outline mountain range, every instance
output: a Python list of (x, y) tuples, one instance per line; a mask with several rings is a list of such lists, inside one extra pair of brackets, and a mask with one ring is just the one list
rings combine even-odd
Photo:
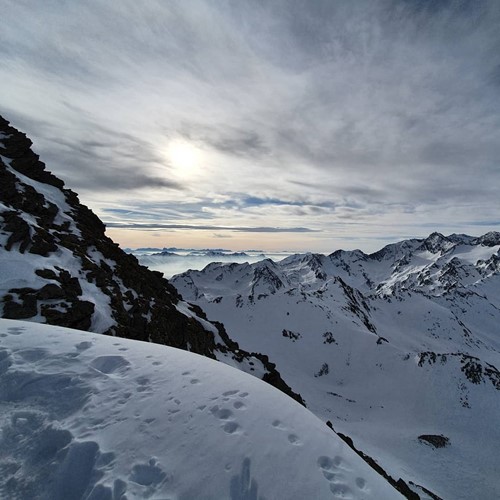
[[(500, 454), (497, 449), (500, 433), (497, 423), (500, 412), (500, 256), (500, 232), (491, 232), (479, 237), (456, 234), (445, 236), (436, 232), (424, 239), (413, 239), (391, 244), (372, 254), (340, 250), (328, 255), (310, 253), (294, 255), (277, 262), (266, 260), (252, 264), (230, 264), (212, 263), (201, 271), (189, 271), (176, 276), (171, 281), (185, 299), (200, 306), (209, 318), (222, 322), (230, 335), (245, 349), (266, 352), (291, 386), (302, 395), (309, 409), (325, 420), (330, 420), (337, 431), (350, 437), (355, 445), (372, 457), (392, 475), (423, 486), (441, 498), (499, 498)], [(446, 445), (438, 449), (419, 436), (439, 436)]]
[[(292, 255), (277, 263), (267, 258), (255, 263), (211, 263), (201, 271), (187, 271), (168, 281), (105, 236), (105, 226), (60, 179), (49, 172), (31, 148), (31, 140), (0, 117), (0, 318), (0, 394), (2, 445), (0, 449), (1, 495), (10, 498), (73, 498), (125, 500), (127, 494), (147, 498), (230, 498), (234, 500), (266, 498), (398, 498), (499, 498), (499, 431), (500, 349), (500, 233), (488, 233), (480, 237), (433, 233), (427, 238), (401, 241), (368, 255), (360, 251)], [(231, 366), (198, 360), (198, 354)], [(123, 436), (140, 436), (124, 442)]]

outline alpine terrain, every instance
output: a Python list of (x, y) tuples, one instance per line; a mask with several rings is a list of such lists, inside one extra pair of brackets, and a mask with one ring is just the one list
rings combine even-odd
[(279, 388), (299, 401), (300, 396), (292, 392), (266, 357), (257, 353), (251, 354), (240, 350), (238, 345), (228, 337), (222, 324), (208, 322), (200, 309), (183, 301), (173, 286), (157, 272), (153, 272), (140, 265), (135, 257), (123, 251), (105, 235), (105, 226), (86, 206), (82, 205), (74, 192), (64, 188), (64, 183), (45, 169), (45, 165), (31, 149), (31, 141), (0, 116), (0, 317), (33, 321), (169, 345), (217, 359), (256, 375)]
[(389, 498), (498, 498), (500, 494), (497, 416), (500, 411), (500, 334), (499, 233), (478, 237), (439, 234), (393, 244), (370, 256), (360, 251), (293, 255), (277, 263), (268, 259), (254, 263), (210, 264), (202, 271), (188, 271), (169, 280), (142, 265), (105, 235), (105, 226), (61, 180), (46, 170), (26, 136), (0, 119), (0, 499), (120, 500), (140, 498), (260, 500), (264, 499)]
[(192, 353), (169, 347), (28, 322), (0, 319), (0, 498), (34, 500), (129, 500), (139, 498), (189, 500), (324, 499), (347, 498), (396, 500), (403, 497), (381, 476), (374, 471), (319, 419), (301, 405), (264, 382), (226, 365)]
[(201, 271), (189, 271), (174, 277), (172, 281), (184, 298), (202, 307), (210, 319), (223, 322), (230, 336), (238, 341), (244, 349), (267, 353), (290, 385), (303, 396), (308, 408), (324, 420), (330, 420), (335, 430), (350, 438), (355, 447), (371, 457), (391, 475), (425, 487), (435, 496), (448, 499), (469, 498), (495, 499), (500, 497), (500, 454), (498, 450), (500, 439), (500, 371), (500, 233), (489, 233), (479, 237), (456, 234), (445, 236), (435, 232), (427, 238), (408, 240), (389, 245), (369, 256), (360, 251), (337, 251), (327, 256), (318, 254), (293, 255), (277, 263), (267, 259), (253, 264), (211, 264)]

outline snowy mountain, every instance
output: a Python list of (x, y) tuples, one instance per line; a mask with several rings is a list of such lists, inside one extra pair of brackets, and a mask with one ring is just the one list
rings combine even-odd
[[(499, 232), (478, 237), (435, 234), (390, 245), (369, 256), (360, 251), (293, 255), (279, 262), (267, 259), (254, 263), (211, 263), (202, 271), (189, 271), (170, 281), (143, 266), (106, 237), (104, 224), (31, 152), (31, 141), (0, 117), (0, 318), (0, 360), (0, 478), (0, 497), (57, 499), (204, 498), (256, 499), (261, 498), (396, 498), (400, 490), (407, 498), (500, 498), (499, 426), (500, 354)], [(259, 377), (310, 408), (319, 419), (290, 399), (258, 381)], [(254, 375), (256, 379), (205, 358), (213, 358)], [(153, 261), (177, 259), (173, 255), (149, 256)], [(230, 260), (247, 260), (249, 256), (232, 254)], [(150, 343), (180, 347), (183, 352)], [(58, 327), (88, 330), (81, 333)], [(141, 344), (118, 337), (147, 341)], [(220, 260), (219, 254), (202, 257)]]
[(191, 500), (258, 500), (285, 499), (289, 500), (345, 498), (392, 500), (403, 497), (356, 454), (320, 420), (298, 403), (258, 379), (210, 359), (173, 348), (46, 325), (2, 319), (0, 325), (0, 498), (7, 499), (73, 500), (120, 500), (139, 498)]
[[(392, 475), (423, 486), (440, 498), (500, 498), (500, 465), (498, 416), (500, 412), (500, 293), (500, 233), (489, 233), (480, 237), (453, 234), (448, 237), (433, 232), (427, 239), (413, 239), (389, 245), (369, 256), (360, 251), (337, 251), (328, 256), (316, 254), (293, 255), (277, 263), (267, 260), (252, 264), (210, 264), (202, 271), (188, 271), (170, 280), (186, 300), (199, 304), (211, 319), (223, 322), (230, 336), (238, 341), (243, 348), (267, 353), (290, 385), (303, 396), (309, 409), (324, 420), (330, 420), (336, 430), (350, 437), (356, 447), (372, 457)], [(436, 448), (432, 443), (443, 442), (445, 446)]]
[(264, 254), (260, 251), (236, 252), (217, 250), (182, 250), (174, 251), (169, 249), (156, 252), (144, 252), (139, 249), (133, 250), (127, 250), (138, 258), (139, 263), (147, 267), (164, 273), (165, 276), (169, 278), (176, 274), (181, 273), (188, 269), (201, 270), (209, 264), (215, 261), (227, 263), (246, 263), (244, 262), (254, 263), (266, 258), (272, 258), (276, 262), (292, 254), (283, 252), (276, 253)]
[(135, 257), (122, 251), (113, 241), (106, 237), (104, 224), (86, 207), (80, 203), (76, 194), (65, 187), (62, 181), (46, 170), (45, 166), (31, 149), (31, 141), (0, 116), (0, 317), (33, 321), (169, 345), (217, 359), (259, 376), (296, 399), (302, 401), (287, 385), (265, 355), (245, 352), (228, 337), (223, 325), (209, 322), (201, 310), (183, 301), (173, 286), (158, 273), (141, 266)]

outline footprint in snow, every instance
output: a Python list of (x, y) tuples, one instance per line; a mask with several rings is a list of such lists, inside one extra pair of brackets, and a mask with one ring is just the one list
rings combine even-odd
[[(333, 459), (326, 456), (320, 456), (317, 461), (318, 465), (322, 472), (324, 477), (330, 482), (330, 490), (333, 496), (337, 498), (348, 499), (356, 498), (356, 496), (345, 480), (345, 476), (342, 472), (351, 470), (344, 464), (342, 457), (336, 455)], [(356, 478), (356, 486), (361, 490), (365, 489), (366, 481), (362, 478)]]
[(152, 389), (150, 382), (150, 379), (144, 376), (140, 376), (135, 380), (138, 386), (136, 389), (137, 392), (150, 392)]
[(302, 444), (302, 443), (297, 435), (293, 434), (289, 434), (288, 436), (288, 440), (290, 443), (291, 444), (297, 446), (301, 446)]
[(92, 347), (92, 342), (87, 341), (83, 341), (75, 345), (75, 348), (79, 351), (84, 351)]
[(221, 408), (217, 405), (216, 405), (212, 407), (211, 406), (210, 411), (214, 416), (220, 420), (222, 424), (222, 428), (226, 433), (231, 434), (235, 433), (240, 427), (238, 423), (233, 420), (233, 412), (226, 408)]
[(132, 468), (131, 473), (129, 477), (130, 481), (134, 482), (143, 486), (155, 486), (163, 482), (167, 478), (167, 474), (158, 466), (156, 460), (152, 457), (147, 464), (135, 464)]
[(358, 488), (362, 490), (365, 489), (366, 483), (365, 479), (360, 477), (357, 477), (355, 481)]
[(223, 427), (223, 429), (226, 433), (231, 434), (232, 434), (238, 430), (239, 426), (236, 422), (227, 422)]
[(277, 419), (272, 422), (272, 426), (277, 429), (280, 430), (284, 431), (288, 429), (286, 427), (281, 421)]
[(213, 407), (210, 410), (213, 415), (221, 420), (227, 420), (231, 418), (233, 414), (231, 410), (225, 408), (221, 408), (217, 405)]
[(23, 327), (11, 327), (7, 329), (7, 332), (12, 335), (21, 335), (25, 330), (25, 328)]
[[(301, 442), (299, 437), (295, 434), (292, 433), (288, 434), (287, 438), (290, 444), (297, 446), (302, 446), (302, 442)], [(277, 419), (272, 422), (272, 426), (280, 431), (285, 431), (289, 430), (287, 428), (280, 420)]]

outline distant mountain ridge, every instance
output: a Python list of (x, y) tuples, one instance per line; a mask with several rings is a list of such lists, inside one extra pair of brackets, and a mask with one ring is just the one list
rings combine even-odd
[(27, 320), (173, 346), (227, 362), (264, 379), (301, 402), (301, 398), (288, 387), (267, 357), (258, 353), (247, 353), (228, 337), (222, 324), (209, 322), (200, 308), (184, 302), (174, 287), (160, 274), (140, 265), (135, 257), (122, 251), (105, 233), (105, 226), (94, 213), (81, 203), (74, 192), (64, 188), (64, 182), (45, 169), (44, 164), (31, 149), (32, 142), (25, 135), (9, 125), (8, 121), (0, 116), (0, 317)]

